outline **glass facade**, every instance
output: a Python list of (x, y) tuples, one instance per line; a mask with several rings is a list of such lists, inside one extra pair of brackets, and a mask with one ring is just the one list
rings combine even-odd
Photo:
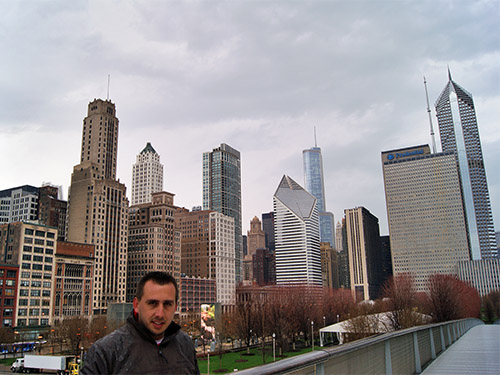
[(241, 212), (241, 177), (240, 152), (225, 144), (221, 144), (220, 147), (216, 148), (211, 152), (205, 152), (203, 155), (203, 209), (216, 211), (228, 216), (234, 218), (235, 232), (235, 254), (236, 258), (235, 275), (237, 282), (241, 281), (242, 257), (242, 235)]
[(443, 152), (453, 152), (456, 156), (460, 175), (472, 260), (478, 260), (484, 258), (496, 258), (498, 255), (495, 242), (494, 228), (483, 158), (475, 110), (472, 95), (454, 82), (449, 73), (449, 81), (435, 104)]
[(324, 183), (322, 158), (321, 149), (318, 147), (314, 147), (303, 151), (303, 162), (305, 186), (306, 190), (316, 198), (319, 217), (320, 233), (320, 242), (329, 242), (331, 247), (334, 248), (335, 244), (334, 219), (332, 213), (326, 211), (326, 205)]

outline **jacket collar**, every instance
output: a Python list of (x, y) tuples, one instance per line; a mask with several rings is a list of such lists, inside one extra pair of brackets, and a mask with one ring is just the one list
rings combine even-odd
[[(132, 310), (129, 315), (127, 319), (127, 323), (131, 325), (145, 340), (155, 344), (156, 346), (156, 342), (144, 325), (137, 320), (134, 315), (134, 311)], [(179, 331), (181, 327), (179, 325), (172, 321), (166, 330), (162, 341), (160, 345), (164, 345), (174, 337), (176, 336)]]

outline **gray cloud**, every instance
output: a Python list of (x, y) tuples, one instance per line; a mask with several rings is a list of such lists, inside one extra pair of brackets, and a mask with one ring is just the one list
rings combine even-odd
[[(317, 128), (318, 144), (323, 150), (328, 207), (339, 220), (345, 208), (364, 205), (380, 219), (382, 233), (387, 231), (380, 151), (430, 142), (422, 75), (427, 77), (431, 106), (446, 83), (448, 64), (456, 81), (475, 96), (495, 220), (500, 221), (498, 165), (500, 80), (498, 61), (500, 56), (499, 3), (495, 1), (440, 1), (167, 1), (93, 1), (3, 2), (0, 6), (0, 48), (5, 52), (0, 62), (0, 146), (7, 158), (0, 182), (0, 189), (28, 183), (36, 185), (48, 180), (68, 187), (72, 168), (78, 161), (82, 124), (89, 100), (107, 95), (107, 75), (111, 75), (110, 98), (116, 103), (120, 126), (118, 174), (130, 189), (131, 165), (147, 141), (151, 141), (165, 163), (165, 189), (176, 194), (176, 202), (187, 207), (201, 203), (201, 154), (225, 142), (242, 151), (244, 230), (253, 216), (272, 209), (272, 196), (283, 173), (302, 182), (302, 150), (313, 145), (313, 126)], [(43, 161), (42, 167), (30, 167), (37, 161)]]

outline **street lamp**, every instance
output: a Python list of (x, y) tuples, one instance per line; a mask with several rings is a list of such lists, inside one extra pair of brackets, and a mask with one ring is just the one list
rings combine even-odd
[(273, 361), (275, 361), (275, 333), (272, 334), (273, 340)]
[(337, 324), (339, 321), (339, 314), (337, 314)]
[(311, 321), (311, 337), (312, 347), (312, 351), (314, 351), (314, 321)]
[(327, 317), (323, 316), (324, 327), (326, 327), (326, 318)]

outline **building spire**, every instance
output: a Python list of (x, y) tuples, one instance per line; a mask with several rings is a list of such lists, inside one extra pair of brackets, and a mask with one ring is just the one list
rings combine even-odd
[(317, 147), (317, 143), (316, 132), (316, 128), (314, 125), (314, 133), (315, 147)]
[(448, 74), (449, 80), (451, 83), (452, 79), (450, 69), (448, 64)]
[(429, 105), (429, 100), (428, 96), (427, 85), (425, 75), (424, 78), (424, 83), (426, 98), (427, 106), (427, 110), (429, 118), (430, 127), (430, 131), (432, 146), (432, 151), (434, 155), (437, 151), (436, 150), (436, 146), (434, 132), (432, 120), (431, 111)]

